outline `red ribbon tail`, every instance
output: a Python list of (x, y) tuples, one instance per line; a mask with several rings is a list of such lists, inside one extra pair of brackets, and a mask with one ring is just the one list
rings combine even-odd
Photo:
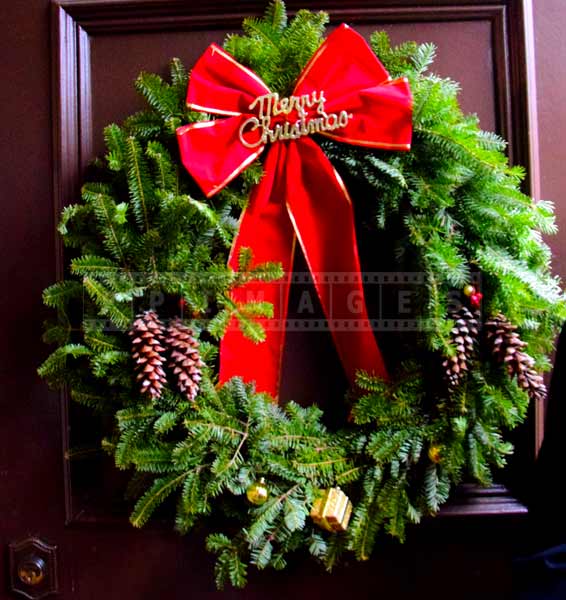
[(353, 208), (348, 194), (339, 176), (318, 145), (309, 139), (304, 138), (295, 144), (290, 144), (287, 156), (286, 183), (288, 211), (308, 264), (340, 358), (350, 382), (354, 385), (357, 370), (362, 370), (384, 379), (388, 379), (388, 374), (368, 317), (362, 282), (355, 229)]
[(247, 382), (255, 382), (256, 390), (277, 397), (280, 383), (289, 289), (295, 241), (295, 237), (277, 181), (281, 181), (278, 173), (284, 165), (285, 160), (280, 160), (280, 154), (285, 150), (280, 143), (270, 148), (264, 166), (265, 174), (261, 182), (253, 190), (248, 206), (243, 215), (238, 234), (233, 246), (229, 264), (234, 270), (238, 269), (239, 250), (245, 247), (253, 249), (253, 265), (268, 262), (281, 263), (285, 274), (284, 279), (274, 282), (254, 282), (235, 288), (232, 292), (232, 298), (235, 302), (266, 301), (272, 303), (274, 311), (273, 318), (258, 319), (265, 328), (266, 338), (263, 343), (255, 343), (243, 335), (236, 318), (233, 318), (220, 344), (220, 381), (224, 382), (237, 375)]

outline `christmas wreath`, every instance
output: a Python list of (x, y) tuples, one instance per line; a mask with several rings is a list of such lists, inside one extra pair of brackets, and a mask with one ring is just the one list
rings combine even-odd
[[(437, 512), (455, 484), (467, 479), (487, 486), (513, 450), (503, 434), (525, 420), (529, 400), (540, 401), (546, 393), (541, 373), (548, 369), (555, 330), (566, 314), (564, 295), (550, 269), (551, 254), (541, 235), (555, 233), (552, 204), (527, 198), (520, 190), (523, 170), (508, 166), (503, 139), (479, 129), (477, 117), (463, 115), (457, 102), (458, 84), (427, 72), (436, 52), (432, 44), (391, 46), (386, 33), (374, 33), (369, 44), (344, 24), (323, 40), (327, 14), (301, 11), (288, 23), (283, 2), (275, 1), (262, 19), (245, 19), (243, 35), (229, 35), (223, 47), (210, 46), (188, 76), (179, 59), (171, 62), (170, 82), (143, 72), (135, 83), (149, 108), (105, 129), (106, 157), (94, 162), (80, 202), (64, 208), (58, 229), (69, 252), (68, 277), (45, 290), (43, 301), (57, 313), (46, 325), (45, 340), (58, 346), (38, 370), (52, 386), (66, 386), (74, 400), (114, 419), (103, 445), (120, 469), (132, 471), (139, 494), (130, 522), (140, 528), (168, 498), (176, 499), (176, 528), (183, 534), (205, 519), (212, 530), (206, 545), (217, 557), (216, 584), (245, 585), (248, 565), (284, 569), (289, 554), (305, 549), (331, 569), (345, 551), (367, 560), (381, 530), (403, 541), (407, 525)], [(303, 252), (337, 352), (352, 386), (346, 400), (350, 417), (338, 429), (327, 426), (320, 408), (276, 403), (295, 238)], [(369, 276), (360, 270), (353, 210), (365, 240), (362, 259), (377, 267), (383, 278), (409, 274), (421, 282), (411, 297), (415, 327), (397, 334), (374, 333), (381, 323), (362, 299)], [(347, 301), (357, 297), (356, 311)]]

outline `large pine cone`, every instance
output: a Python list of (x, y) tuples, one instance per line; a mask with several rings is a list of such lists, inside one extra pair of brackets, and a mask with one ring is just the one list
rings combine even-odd
[(137, 316), (129, 333), (132, 338), (132, 354), (135, 364), (135, 369), (137, 373), (137, 380), (141, 382), (141, 392), (149, 394), (153, 398), (159, 398), (166, 383), (166, 376), (163, 368), (165, 360), (163, 354), (165, 350), (162, 346), (164, 327), (155, 311), (149, 310)]
[(455, 354), (445, 359), (443, 363), (446, 378), (448, 385), (452, 388), (456, 387), (463, 379), (465, 374), (469, 371), (469, 366), (475, 354), (478, 334), (478, 315), (471, 312), (466, 306), (450, 313), (450, 318), (454, 320), (454, 326), (451, 331), (452, 342), (455, 348)]
[(542, 400), (546, 398), (547, 390), (543, 378), (534, 368), (534, 359), (523, 350), (527, 347), (527, 343), (521, 340), (519, 335), (516, 331), (517, 327), (510, 322), (504, 315), (499, 314), (485, 322), (485, 337), (489, 347), (497, 362), (505, 364), (510, 377), (516, 377), (520, 387), (526, 391), (532, 400)]
[(182, 322), (178, 317), (171, 321), (167, 330), (166, 344), (171, 350), (170, 354), (169, 367), (177, 377), (177, 382), (179, 389), (187, 398), (190, 402), (194, 400), (199, 390), (199, 385), (201, 378), (201, 370), (204, 364), (200, 357), (198, 340), (194, 337), (194, 332)]

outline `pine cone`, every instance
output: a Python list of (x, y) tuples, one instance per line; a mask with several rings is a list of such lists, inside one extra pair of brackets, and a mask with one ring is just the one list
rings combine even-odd
[(547, 390), (542, 377), (534, 368), (534, 359), (523, 350), (528, 346), (526, 342), (522, 341), (516, 331), (517, 327), (507, 320), (503, 314), (498, 315), (485, 322), (485, 335), (487, 343), (497, 362), (505, 364), (508, 373), (511, 378), (516, 377), (519, 386), (527, 392), (532, 400), (542, 400), (546, 398)]
[(469, 365), (474, 356), (478, 332), (478, 312), (473, 314), (468, 308), (464, 306), (460, 310), (451, 312), (449, 316), (454, 320), (455, 324), (451, 331), (452, 342), (455, 347), (456, 351), (455, 355), (447, 358), (443, 363), (444, 368), (448, 385), (452, 388), (456, 387), (462, 380), (464, 376), (469, 369)]
[(159, 398), (166, 383), (166, 377), (163, 367), (165, 360), (163, 354), (165, 350), (161, 345), (163, 339), (164, 327), (156, 313), (151, 310), (138, 315), (129, 333), (132, 338), (132, 353), (137, 373), (137, 380), (141, 382), (141, 392), (150, 394), (152, 398)]
[(198, 393), (201, 376), (201, 368), (205, 366), (200, 357), (199, 349), (199, 344), (194, 336), (194, 332), (182, 322), (180, 318), (176, 318), (168, 325), (166, 343), (171, 350), (169, 363), (169, 367), (177, 377), (178, 388), (183, 392), (189, 401), (193, 401)]

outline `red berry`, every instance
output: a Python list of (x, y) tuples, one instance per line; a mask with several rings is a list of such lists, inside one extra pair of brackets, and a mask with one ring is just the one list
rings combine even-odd
[(483, 295), (481, 292), (476, 292), (470, 296), (470, 303), (473, 307), (478, 308), (479, 308)]

